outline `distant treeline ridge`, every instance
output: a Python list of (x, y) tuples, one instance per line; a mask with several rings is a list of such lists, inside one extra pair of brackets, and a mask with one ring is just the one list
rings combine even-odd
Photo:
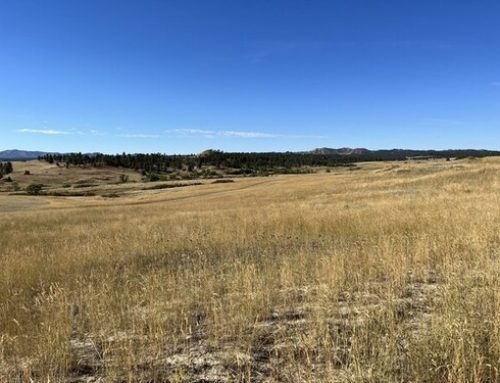
[(136, 154), (84, 154), (80, 153), (58, 154), (48, 154), (38, 158), (53, 163), (78, 166), (87, 165), (98, 167), (106, 166), (127, 168), (147, 172), (167, 173), (172, 171), (185, 169), (189, 171), (211, 167), (219, 169), (240, 169), (242, 174), (281, 169), (294, 169), (308, 167), (322, 167), (349, 166), (357, 162), (370, 161), (405, 160), (412, 157), (437, 158), (451, 158), (482, 157), (500, 155), (500, 152), (481, 150), (464, 150), (424, 151), (396, 149), (392, 150), (384, 150), (370, 151), (360, 154), (343, 155), (339, 154), (321, 154), (309, 152), (270, 152), (264, 153), (252, 152), (248, 153), (238, 152), (226, 152), (210, 150), (197, 155)]

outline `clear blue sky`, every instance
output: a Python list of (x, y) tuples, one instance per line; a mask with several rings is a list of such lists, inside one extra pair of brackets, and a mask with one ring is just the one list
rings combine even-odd
[(59, 151), (145, 152), (190, 153), (212, 148), (233, 151), (305, 150), (321, 146), (384, 148), (477, 148), (500, 149), (500, 1), (477, 0), (364, 0), (321, 1), (271, 0), (178, 0), (1, 0), (0, 8), (0, 150), (14, 148)]

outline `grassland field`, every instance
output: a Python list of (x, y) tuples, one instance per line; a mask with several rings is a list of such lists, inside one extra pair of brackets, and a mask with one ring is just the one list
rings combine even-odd
[[(149, 190), (138, 173), (116, 169), (68, 169), (38, 161), (15, 162), (12, 177), (18, 188), (0, 181), (0, 382), (248, 382), (408, 382), (489, 383), (500, 382), (500, 158), (475, 159), (359, 163), (356, 169), (338, 168), (313, 174), (242, 178), (224, 184), (202, 179), (198, 185)], [(31, 183), (43, 183), (47, 191), (66, 192), (67, 196), (23, 195), (24, 188)], [(129, 182), (118, 182), (121, 173), (127, 173)], [(85, 196), (75, 196), (82, 189), (92, 192)]]

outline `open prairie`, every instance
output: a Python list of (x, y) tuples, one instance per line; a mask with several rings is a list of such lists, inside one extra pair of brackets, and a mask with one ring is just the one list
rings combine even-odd
[[(0, 193), (0, 382), (460, 382), (500, 382), (500, 158), (442, 161), (360, 163), (357, 168), (337, 168), (317, 174), (240, 178), (229, 184), (202, 180), (202, 184), (168, 189), (147, 190), (131, 172), (131, 182), (101, 185), (100, 174), (72, 173), (72, 187), (80, 178), (94, 178), (94, 196), (31, 196)], [(66, 169), (42, 168), (35, 162), (29, 164), (32, 175), (25, 175), (17, 164), (13, 178), (25, 183), (38, 176), (37, 182), (67, 182)], [(99, 191), (110, 187), (120, 198), (107, 198)], [(45, 170), (59, 176), (58, 181), (40, 176)]]

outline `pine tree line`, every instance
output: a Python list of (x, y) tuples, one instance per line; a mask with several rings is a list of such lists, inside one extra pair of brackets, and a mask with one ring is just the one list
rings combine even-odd
[(341, 166), (353, 163), (357, 159), (338, 156), (322, 155), (299, 153), (227, 153), (219, 151), (208, 151), (198, 155), (176, 155), (154, 154), (121, 154), (117, 155), (95, 154), (91, 155), (79, 153), (63, 154), (50, 154), (40, 157), (40, 159), (63, 166), (89, 166), (100, 167), (107, 166), (127, 168), (145, 172), (167, 173), (178, 170), (185, 170), (190, 171), (209, 168), (239, 170), (241, 174), (249, 174), (261, 171), (281, 170), (285, 172), (306, 167), (329, 166)]
[(225, 152), (213, 150), (209, 150), (197, 155), (135, 154), (121, 154), (111, 155), (98, 153), (94, 154), (71, 153), (67, 154), (49, 154), (38, 158), (61, 166), (83, 166), (102, 167), (106, 166), (126, 168), (140, 171), (144, 174), (159, 173), (168, 173), (182, 170), (190, 172), (211, 169), (219, 169), (227, 171), (232, 174), (260, 174), (264, 172), (281, 173), (291, 173), (305, 171), (310, 168), (317, 167), (352, 166), (355, 162), (370, 161), (399, 161), (411, 158), (448, 158), (480, 157), (498, 155), (500, 152), (471, 150), (446, 150), (440, 151), (428, 150), (395, 150), (386, 150), (366, 151), (365, 153), (349, 155), (335, 154), (322, 154), (307, 152), (277, 152), (259, 153)]

